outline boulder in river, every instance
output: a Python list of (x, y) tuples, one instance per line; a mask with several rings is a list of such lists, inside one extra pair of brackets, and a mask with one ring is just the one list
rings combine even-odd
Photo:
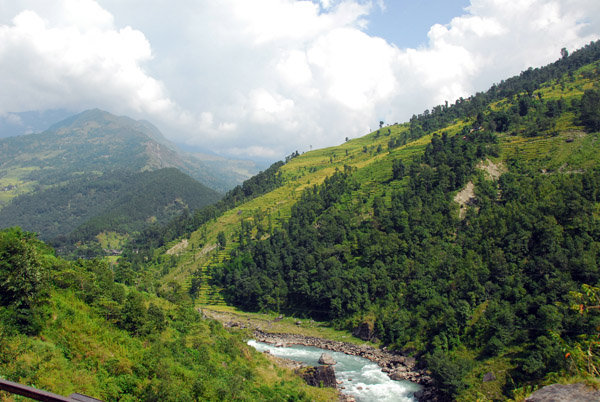
[(330, 354), (326, 353), (322, 353), (318, 361), (319, 364), (328, 365), (334, 365), (337, 363), (336, 362), (333, 357)]

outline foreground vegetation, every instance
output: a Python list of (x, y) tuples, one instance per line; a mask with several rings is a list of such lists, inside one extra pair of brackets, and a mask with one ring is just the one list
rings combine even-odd
[[(289, 372), (278, 368), (244, 343), (241, 334), (227, 333), (217, 321), (203, 319), (191, 305), (175, 305), (157, 297), (114, 282), (112, 271), (106, 263), (98, 260), (69, 262), (55, 257), (53, 251), (30, 234), (15, 228), (0, 231), (0, 377), (65, 395), (75, 392), (82, 393), (107, 401), (271, 400), (276, 401), (335, 400), (335, 391), (308, 387)], [(16, 400), (7, 394), (0, 394), (0, 400)]]

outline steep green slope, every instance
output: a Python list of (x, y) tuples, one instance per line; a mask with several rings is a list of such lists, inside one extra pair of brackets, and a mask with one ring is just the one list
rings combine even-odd
[[(544, 68), (528, 70), (482, 93), (413, 117), (408, 124), (390, 126), (339, 146), (298, 155), (279, 168), (283, 182), (277, 189), (224, 212), (179, 243), (166, 243), (145, 268), (163, 282), (163, 291), (172, 295), (200, 291), (198, 301), (218, 302), (205, 295), (222, 287), (225, 300), (252, 310), (274, 310), (332, 319), (339, 327), (353, 328), (362, 323), (371, 328), (371, 335), (391, 347), (407, 351), (427, 363), (448, 398), (464, 401), (497, 400), (519, 395), (518, 388), (554, 380), (553, 375), (595, 377), (600, 360), (594, 343), (599, 318), (595, 309), (586, 309), (599, 292), (600, 270), (600, 137), (596, 123), (600, 114), (600, 43), (594, 43)], [(482, 382), (485, 373), (492, 372), (496, 380)]]
[(125, 249), (125, 255), (128, 261), (137, 265), (143, 265), (145, 261), (152, 260), (156, 249), (162, 247), (167, 243), (184, 235), (194, 231), (206, 223), (220, 216), (225, 212), (267, 193), (283, 185), (283, 179), (279, 169), (284, 162), (277, 162), (264, 171), (259, 173), (231, 190), (216, 204), (197, 210), (193, 214), (183, 214), (165, 226), (155, 225), (147, 228), (141, 233), (130, 240)]
[(86, 239), (102, 231), (114, 231), (130, 233), (140, 231), (149, 220), (153, 223), (163, 224), (173, 219), (180, 214), (182, 210), (195, 210), (215, 203), (223, 197), (218, 193), (209, 189), (205, 186), (174, 168), (166, 168), (151, 172), (143, 172), (135, 176), (124, 191), (100, 214), (94, 217), (81, 226), (70, 236), (74, 239)]
[(118, 171), (95, 175), (85, 175), (74, 179), (59, 187), (55, 187), (39, 192), (20, 196), (12, 203), (0, 211), (0, 220), (3, 226), (20, 226), (26, 230), (40, 233), (40, 238), (51, 242), (58, 247), (92, 240), (99, 232), (110, 231), (125, 234), (142, 230), (150, 222), (164, 224), (173, 219), (185, 210), (192, 210), (215, 204), (222, 196), (174, 168), (166, 168), (155, 171), (140, 172)]
[[(71, 262), (54, 257), (52, 250), (28, 233), (14, 228), (0, 231), (0, 377), (64, 395), (77, 392), (108, 401), (170, 401), (175, 402), (204, 400), (277, 401), (316, 401), (335, 400), (335, 391), (309, 387), (288, 371), (277, 368), (266, 358), (244, 343), (239, 334), (227, 333), (218, 322), (205, 319), (189, 305), (177, 305), (114, 282), (111, 267), (99, 260)], [(1, 400), (13, 400), (8, 394), (0, 392)]]

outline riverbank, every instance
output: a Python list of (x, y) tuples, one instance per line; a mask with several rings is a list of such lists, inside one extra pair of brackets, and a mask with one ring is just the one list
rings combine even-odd
[(377, 349), (367, 345), (356, 345), (351, 343), (335, 341), (314, 337), (299, 335), (301, 334), (291, 334), (269, 333), (258, 330), (254, 330), (253, 334), (257, 341), (268, 343), (283, 347), (291, 344), (316, 347), (355, 356), (359, 356), (367, 359), (377, 364), (392, 380), (407, 380), (421, 385), (423, 389), (415, 394), (415, 398), (422, 402), (433, 402), (441, 400), (438, 396), (434, 381), (425, 369), (418, 369), (416, 359), (393, 352), (385, 350)]
[(316, 347), (346, 354), (365, 358), (377, 364), (392, 380), (407, 380), (423, 386), (422, 390), (415, 393), (415, 398), (421, 402), (434, 402), (441, 401), (435, 386), (435, 382), (426, 369), (419, 368), (417, 362), (414, 358), (395, 352), (377, 348), (365, 344), (359, 345), (348, 342), (331, 340), (315, 336), (304, 335), (299, 333), (284, 333), (278, 332), (278, 328), (272, 326), (272, 321), (261, 319), (257, 321), (243, 317), (238, 314), (219, 311), (213, 311), (209, 309), (203, 309), (203, 315), (221, 321), (225, 327), (247, 329), (252, 330), (255, 340), (280, 346), (286, 346), (291, 344)]

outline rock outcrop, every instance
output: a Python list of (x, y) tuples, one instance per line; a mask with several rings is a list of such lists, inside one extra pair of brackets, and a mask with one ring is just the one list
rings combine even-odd
[(372, 323), (364, 322), (359, 324), (357, 328), (352, 332), (353, 336), (366, 341), (376, 341), (377, 337)]
[(297, 369), (297, 373), (305, 380), (308, 385), (319, 387), (326, 387), (337, 388), (337, 385), (334, 368), (328, 364), (323, 366), (309, 367), (305, 367), (298, 370)]
[(525, 399), (525, 402), (596, 402), (600, 401), (600, 391), (588, 387), (582, 383), (576, 384), (556, 384), (544, 387), (532, 394), (529, 398)]

